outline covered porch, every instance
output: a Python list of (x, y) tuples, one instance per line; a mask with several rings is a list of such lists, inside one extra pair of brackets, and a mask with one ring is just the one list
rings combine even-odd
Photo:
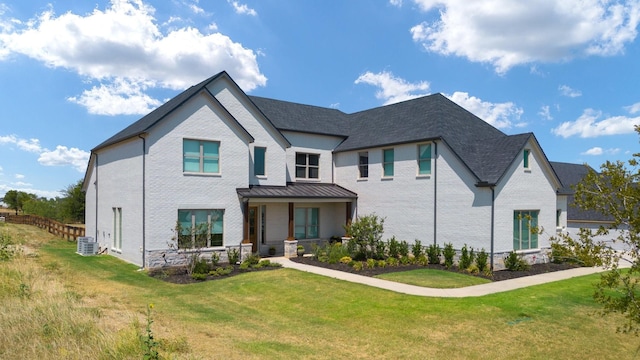
[(252, 243), (252, 252), (256, 252), (263, 256), (269, 255), (270, 249), (278, 255), (284, 254), (284, 240), (297, 240), (299, 245), (304, 245), (307, 252), (311, 250), (312, 244), (328, 241), (333, 237), (340, 237), (345, 234), (344, 226), (350, 223), (355, 211), (357, 194), (338, 185), (322, 183), (289, 183), (285, 186), (251, 186), (247, 188), (238, 188), (237, 193), (243, 209), (243, 243)]

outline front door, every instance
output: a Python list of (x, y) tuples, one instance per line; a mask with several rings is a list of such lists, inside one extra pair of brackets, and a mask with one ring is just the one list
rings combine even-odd
[(257, 225), (258, 211), (258, 207), (253, 207), (249, 207), (249, 215), (248, 219), (249, 225), (249, 240), (252, 244), (252, 253), (258, 252), (257, 241), (257, 232), (258, 230)]

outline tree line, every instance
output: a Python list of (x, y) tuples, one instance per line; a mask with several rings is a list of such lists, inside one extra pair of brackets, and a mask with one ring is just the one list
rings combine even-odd
[(31, 215), (35, 215), (51, 219), (64, 223), (84, 223), (85, 217), (85, 195), (82, 190), (82, 179), (76, 183), (69, 185), (65, 189), (61, 190), (62, 196), (53, 198), (39, 197), (34, 194), (16, 190), (8, 190), (1, 200), (11, 209), (15, 211), (16, 215), (20, 213)]

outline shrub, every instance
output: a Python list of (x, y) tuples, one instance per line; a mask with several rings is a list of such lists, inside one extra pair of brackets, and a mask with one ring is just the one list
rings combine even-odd
[(399, 243), (395, 237), (394, 235), (388, 242), (388, 256), (394, 258), (398, 258), (399, 252)]
[(476, 264), (479, 271), (480, 272), (484, 272), (487, 267), (488, 254), (486, 252), (484, 248), (482, 248), (480, 252), (477, 254), (476, 259)]
[(240, 258), (240, 253), (238, 249), (236, 248), (231, 248), (233, 249), (228, 249), (228, 258), (229, 264), (236, 264), (239, 262)]
[(207, 276), (207, 273), (192, 273), (191, 276), (194, 280), (201, 281), (206, 280)]
[(414, 245), (413, 245), (411, 250), (413, 255), (414, 255), (414, 258), (418, 259), (423, 253), (423, 248), (421, 244), (420, 240), (416, 239), (414, 242)]
[(359, 261), (358, 261), (353, 264), (353, 269), (356, 271), (361, 271), (363, 268), (363, 263)]
[(399, 265), (399, 259), (395, 257), (391, 257), (387, 259), (387, 265), (391, 267), (395, 267)]
[(473, 262), (475, 255), (474, 257), (473, 247), (469, 252), (469, 249), (465, 243), (461, 250), (461, 253), (459, 263), (459, 269), (463, 270), (469, 268)]
[(262, 267), (269, 267), (273, 265), (270, 261), (271, 260), (266, 259), (259, 261), (259, 265)]
[(0, 261), (5, 260), (9, 260), (15, 256), (15, 247), (14, 242), (12, 238), (8, 233), (0, 232)]
[(352, 258), (359, 260), (370, 258), (374, 258), (377, 247), (378, 247), (384, 231), (383, 229), (384, 219), (374, 214), (364, 216), (360, 217), (345, 227), (346, 232), (351, 236), (351, 240), (348, 243), (348, 250)]
[(251, 264), (249, 262), (245, 261), (243, 261), (240, 265), (239, 269), (240, 268), (242, 270), (248, 270), (250, 268)]
[(366, 264), (367, 268), (371, 269), (375, 268), (376, 264), (376, 260), (370, 258), (366, 260)]
[(529, 264), (520, 256), (514, 251), (511, 251), (504, 259), (504, 264), (508, 271), (525, 271), (529, 269)]
[(385, 242), (381, 240), (377, 240), (375, 245), (374, 256), (375, 259), (380, 260), (386, 258), (386, 249), (387, 247)]
[(400, 259), (400, 264), (405, 265), (407, 265), (411, 263), (412, 262), (410, 257), (408, 256), (401, 256)]
[(257, 253), (253, 253), (247, 257), (243, 262), (247, 262), (250, 265), (257, 265), (260, 261), (260, 255)]
[(387, 264), (385, 260), (378, 260), (376, 264), (377, 267), (381, 268), (385, 268)]
[(471, 274), (478, 274), (480, 272), (478, 266), (476, 264), (472, 264), (466, 268), (465, 271)]
[(427, 256), (425, 254), (421, 254), (418, 258), (415, 259), (416, 263), (423, 266), (427, 266), (429, 263)]
[(403, 240), (399, 242), (399, 249), (398, 249), (400, 257), (407, 257), (409, 253), (409, 245), (407, 241)]
[(351, 263), (353, 261), (351, 257), (347, 256), (345, 256), (340, 259), (340, 263), (347, 264)]
[(427, 254), (428, 260), (430, 264), (440, 264), (441, 260), (440, 261), (441, 251), (440, 246), (436, 244), (432, 244), (427, 247)]
[(202, 258), (198, 258), (194, 260), (194, 262), (193, 269), (191, 273), (192, 275), (201, 274), (199, 275), (205, 274), (205, 278), (207, 276), (206, 275), (209, 271), (209, 266), (206, 260)]
[(342, 243), (336, 242), (334, 243), (325, 245), (326, 249), (327, 258), (326, 262), (331, 264), (335, 264), (339, 262), (344, 257), (349, 255), (348, 250), (342, 246)]
[(211, 253), (211, 265), (212, 267), (216, 267), (218, 264), (220, 259), (220, 255), (219, 253), (214, 251), (214, 252)]
[(444, 260), (444, 264), (446, 268), (450, 268), (453, 264), (453, 260), (455, 255), (455, 251), (453, 247), (452, 243), (448, 242), (450, 243), (445, 243), (444, 249), (443, 250)]

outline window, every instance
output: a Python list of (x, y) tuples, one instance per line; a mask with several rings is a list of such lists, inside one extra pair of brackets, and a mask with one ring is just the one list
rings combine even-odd
[(113, 242), (112, 247), (114, 250), (121, 251), (122, 247), (122, 208), (116, 207), (112, 208), (113, 212)]
[(529, 164), (530, 150), (528, 149), (524, 149), (523, 156), (523, 165), (525, 169), (529, 169)]
[(266, 169), (265, 161), (266, 155), (266, 148), (264, 147), (255, 147), (254, 150), (254, 174), (257, 176), (263, 176), (267, 173), (265, 171)]
[(556, 212), (556, 227), (559, 228), (561, 227), (561, 221), (562, 211), (561, 209), (557, 209)]
[(319, 154), (296, 153), (296, 178), (300, 178), (319, 179)]
[(394, 149), (384, 149), (383, 152), (383, 176), (386, 177), (392, 177), (394, 174)]
[(359, 178), (368, 178), (368, 161), (369, 163), (368, 156), (368, 152), (360, 152), (358, 155), (358, 162)]
[(213, 210), (178, 210), (178, 249), (184, 249), (223, 246), (223, 226), (224, 210), (215, 209)]
[(319, 208), (296, 208), (294, 216), (295, 231), (294, 229), (296, 239), (302, 239), (319, 238)]
[(426, 175), (431, 174), (431, 144), (423, 144), (418, 146), (418, 175)]
[(190, 140), (185, 139), (183, 142), (183, 172), (204, 173), (220, 173), (219, 160), (219, 142), (208, 141)]
[(537, 231), (538, 221), (538, 211), (514, 211), (514, 218), (513, 222), (514, 226), (513, 233), (513, 242), (514, 250), (521, 250), (534, 249), (538, 248), (538, 235)]

